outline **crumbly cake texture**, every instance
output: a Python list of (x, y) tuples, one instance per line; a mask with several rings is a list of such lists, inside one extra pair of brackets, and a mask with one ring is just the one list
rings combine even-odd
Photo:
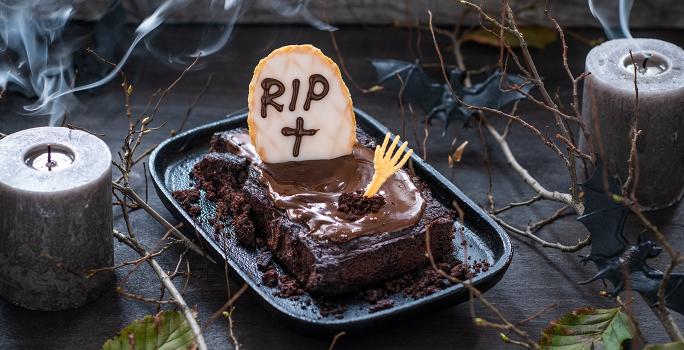
[(350, 154), (356, 141), (356, 125), (350, 92), (343, 80), (338, 66), (317, 48), (310, 45), (289, 45), (275, 50), (258, 63), (249, 86), (248, 103), (248, 122), (251, 141), (263, 162), (272, 163), (318, 159), (331, 159)]
[[(275, 206), (267, 187), (262, 183), (258, 165), (245, 165), (242, 157), (221, 157), (214, 153), (210, 153), (195, 169), (206, 169), (202, 162), (214, 162), (219, 159), (230, 164), (211, 166), (239, 174), (247, 173), (246, 177), (225, 174), (227, 186), (245, 195), (243, 208), (248, 206), (256, 237), (245, 241), (253, 242), (262, 238), (268, 248), (304, 289), (314, 294), (333, 295), (356, 290), (369, 285), (420, 269), (429, 263), (426, 252), (425, 235), (429, 231), (433, 256), (439, 261), (450, 259), (454, 254), (453, 213), (433, 197), (426, 185), (416, 178), (412, 179), (426, 202), (425, 211), (417, 224), (394, 232), (385, 232), (359, 237), (343, 243), (317, 239), (310, 233), (306, 223), (295, 222), (288, 217), (285, 211)], [(234, 147), (225, 144), (229, 138), (229, 133), (221, 133), (214, 136), (212, 143), (212, 151), (229, 150)], [(367, 136), (359, 133), (359, 139), (371, 143)], [(241, 184), (235, 183), (235, 179), (243, 180)], [(215, 185), (209, 181), (210, 187)]]

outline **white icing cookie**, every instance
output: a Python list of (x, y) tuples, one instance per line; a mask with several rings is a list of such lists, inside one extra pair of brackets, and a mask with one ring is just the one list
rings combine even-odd
[(248, 121), (250, 138), (263, 162), (274, 163), (320, 159), (330, 159), (350, 154), (356, 141), (356, 126), (350, 93), (341, 76), (338, 66), (317, 48), (310, 45), (291, 45), (277, 49), (261, 60), (256, 67), (249, 87), (248, 104)]

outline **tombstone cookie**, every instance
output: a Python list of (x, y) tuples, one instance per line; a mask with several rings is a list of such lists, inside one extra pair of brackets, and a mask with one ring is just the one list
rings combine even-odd
[(248, 117), (249, 133), (251, 141), (262, 160), (267, 163), (275, 163), (321, 159), (331, 159), (350, 154), (356, 141), (356, 126), (350, 93), (341, 76), (338, 66), (318, 49), (310, 45), (291, 45), (277, 49), (261, 60), (255, 69), (249, 88), (248, 104), (249, 112)]

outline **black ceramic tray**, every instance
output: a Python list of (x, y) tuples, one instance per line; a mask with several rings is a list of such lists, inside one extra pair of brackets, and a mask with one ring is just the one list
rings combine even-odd
[[(206, 220), (214, 215), (214, 204), (201, 199), (202, 213), (196, 223), (171, 196), (171, 192), (191, 187), (192, 183), (189, 174), (192, 168), (208, 151), (210, 138), (214, 133), (246, 126), (246, 112), (185, 132), (165, 141), (151, 154), (149, 168), (154, 185), (163, 203), (172, 214), (183, 223), (188, 236), (196, 235), (211, 252), (212, 256), (226, 260), (232, 272), (248, 283), (260, 300), (290, 325), (307, 332), (323, 335), (344, 331), (357, 331), (366, 330), (417, 312), (447, 307), (467, 300), (469, 294), (462, 285), (455, 285), (420, 299), (413, 299), (399, 294), (392, 296), (395, 306), (370, 314), (368, 303), (353, 295), (342, 299), (346, 306), (346, 310), (341, 320), (332, 316), (322, 317), (316, 305), (308, 294), (294, 300), (273, 296), (275, 289), (267, 287), (261, 283), (262, 272), (256, 268), (257, 251), (238, 245), (234, 238), (229, 238), (223, 243), (227, 249), (223, 249), (213, 237), (213, 230)], [(464, 237), (468, 242), (467, 254), (474, 260), (484, 259), (492, 264), (489, 269), (478, 274), (472, 281), (482, 292), (488, 289), (501, 279), (511, 261), (512, 248), (507, 234), (453, 184), (437, 171), (414, 154), (412, 158), (414, 170), (420, 178), (428, 184), (437, 198), (450, 208), (454, 199), (465, 213), (464, 220), (466, 228), (463, 235), (457, 233), (454, 241), (461, 261), (465, 261), (461, 244)], [(387, 130), (382, 124), (361, 110), (355, 109), (357, 124), (371, 136), (381, 141)]]

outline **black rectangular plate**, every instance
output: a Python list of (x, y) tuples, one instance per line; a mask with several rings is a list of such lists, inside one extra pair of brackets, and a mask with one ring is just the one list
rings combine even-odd
[[(311, 302), (311, 297), (307, 294), (295, 300), (273, 296), (275, 289), (267, 287), (261, 283), (262, 272), (256, 268), (258, 254), (255, 250), (238, 245), (232, 235), (223, 242), (217, 242), (213, 237), (213, 229), (206, 220), (214, 215), (214, 204), (208, 201), (201, 199), (202, 213), (196, 222), (179, 205), (170, 194), (174, 191), (191, 187), (192, 183), (189, 175), (193, 166), (208, 152), (210, 138), (214, 133), (246, 126), (246, 113), (240, 113), (219, 121), (192, 129), (167, 140), (158, 146), (150, 156), (149, 167), (155, 188), (166, 208), (181, 222), (188, 236), (196, 235), (211, 251), (211, 255), (226, 260), (233, 273), (243, 279), (266, 305), (290, 325), (305, 332), (320, 335), (334, 334), (340, 331), (363, 331), (420, 311), (442, 308), (466, 301), (469, 295), (467, 290), (461, 285), (455, 285), (425, 297), (414, 299), (398, 294), (392, 296), (394, 307), (373, 313), (368, 312), (369, 303), (354, 296), (343, 297), (341, 302), (346, 304), (346, 311), (340, 320), (332, 316), (322, 317), (316, 304)], [(466, 261), (461, 243), (464, 238), (468, 241), (467, 254), (474, 260), (484, 259), (492, 264), (489, 270), (481, 272), (473, 280), (474, 285), (484, 292), (501, 279), (512, 259), (512, 248), (507, 233), (452, 183), (414, 153), (412, 157), (413, 167), (417, 175), (429, 185), (435, 197), (449, 208), (455, 200), (464, 212), (465, 230), (463, 235), (457, 233), (454, 241), (460, 260)], [(381, 141), (387, 130), (382, 124), (361, 110), (355, 109), (357, 125), (371, 136)]]

